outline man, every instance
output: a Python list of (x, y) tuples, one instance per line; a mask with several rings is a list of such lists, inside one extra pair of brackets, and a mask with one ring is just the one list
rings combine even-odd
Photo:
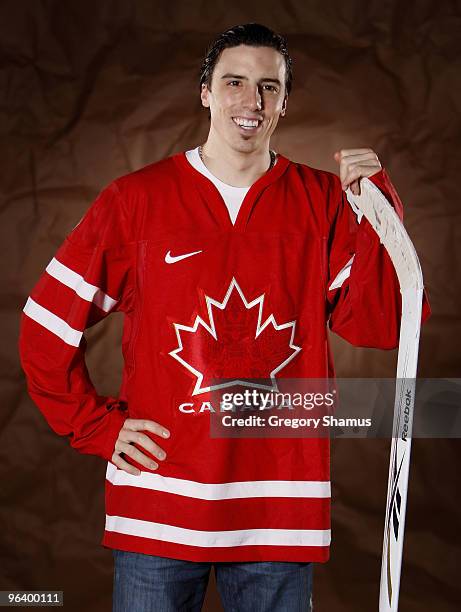
[[(312, 563), (328, 560), (330, 539), (329, 439), (321, 438), (210, 438), (210, 416), (214, 411), (212, 391), (250, 379), (323, 378), (335, 376), (325, 325), (355, 345), (392, 349), (398, 345), (401, 294), (393, 267), (371, 226), (348, 205), (345, 189), (359, 194), (361, 177), (369, 177), (402, 217), (402, 205), (375, 152), (367, 147), (335, 152), (340, 177), (290, 160), (270, 150), (270, 138), (286, 109), (292, 81), (291, 62), (284, 39), (260, 24), (246, 24), (222, 33), (209, 49), (201, 71), (201, 101), (211, 114), (207, 142), (119, 178), (105, 188), (60, 248), (28, 298), (22, 319), (20, 346), (30, 394), (56, 432), (68, 436), (74, 449), (108, 459), (106, 487), (106, 528), (102, 544), (115, 551), (114, 611), (201, 610), (211, 566), (215, 567), (218, 588), (226, 610), (294, 611), (311, 609)], [(120, 397), (99, 397), (91, 383), (84, 363), (85, 339), (82, 332), (114, 310), (125, 314), (122, 346), (125, 363)], [(430, 313), (425, 299), (423, 321)]]

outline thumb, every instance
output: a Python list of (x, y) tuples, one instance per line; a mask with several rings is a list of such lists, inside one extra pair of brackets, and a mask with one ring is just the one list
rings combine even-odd
[(340, 156), (340, 152), (338, 151), (337, 150), (334, 154), (334, 159), (337, 161), (339, 161)]

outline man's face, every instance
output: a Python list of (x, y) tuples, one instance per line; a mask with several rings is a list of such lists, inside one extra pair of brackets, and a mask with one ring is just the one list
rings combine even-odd
[[(279, 52), (270, 47), (253, 47), (246, 45), (239, 46), (223, 50), (214, 68), (210, 91), (206, 85), (202, 86), (201, 99), (204, 106), (210, 108), (211, 118), (211, 127), (218, 139), (222, 139), (233, 149), (243, 152), (251, 152), (268, 148), (270, 137), (275, 129), (280, 115), (285, 113), (286, 104), (285, 93), (285, 59)], [(244, 120), (257, 120), (257, 126), (253, 121), (249, 127), (239, 126)]]

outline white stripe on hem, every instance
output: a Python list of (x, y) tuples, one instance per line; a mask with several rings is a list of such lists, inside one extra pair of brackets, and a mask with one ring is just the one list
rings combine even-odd
[(331, 541), (331, 530), (268, 529), (253, 529), (222, 531), (211, 531), (195, 530), (159, 523), (117, 516), (106, 515), (106, 531), (115, 532), (121, 534), (165, 541), (192, 546), (207, 547), (231, 547), (255, 545), (294, 546), (329, 546)]
[(218, 483), (206, 483), (164, 476), (157, 474), (142, 471), (140, 475), (136, 476), (119, 469), (108, 461), (106, 473), (107, 480), (117, 486), (130, 486), (138, 488), (142, 488), (180, 495), (192, 498), (208, 500), (219, 500), (243, 498), (270, 497), (309, 498), (331, 498), (331, 493), (330, 481), (298, 481), (276, 480), (241, 481)]
[(72, 346), (78, 347), (82, 336), (83, 332), (75, 329), (68, 325), (67, 322), (62, 319), (36, 302), (29, 296), (23, 310), (25, 314), (48, 330), (56, 335), (66, 343)]
[(66, 266), (53, 257), (46, 268), (46, 272), (51, 276), (76, 292), (77, 295), (86, 301), (92, 302), (104, 311), (109, 312), (117, 302), (99, 288), (85, 281), (81, 275)]

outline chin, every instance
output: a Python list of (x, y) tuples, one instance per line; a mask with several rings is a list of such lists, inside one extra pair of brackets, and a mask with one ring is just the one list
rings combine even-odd
[(244, 151), (254, 150), (257, 149), (260, 144), (260, 141), (255, 139), (250, 136), (243, 136), (235, 143), (235, 147)]

